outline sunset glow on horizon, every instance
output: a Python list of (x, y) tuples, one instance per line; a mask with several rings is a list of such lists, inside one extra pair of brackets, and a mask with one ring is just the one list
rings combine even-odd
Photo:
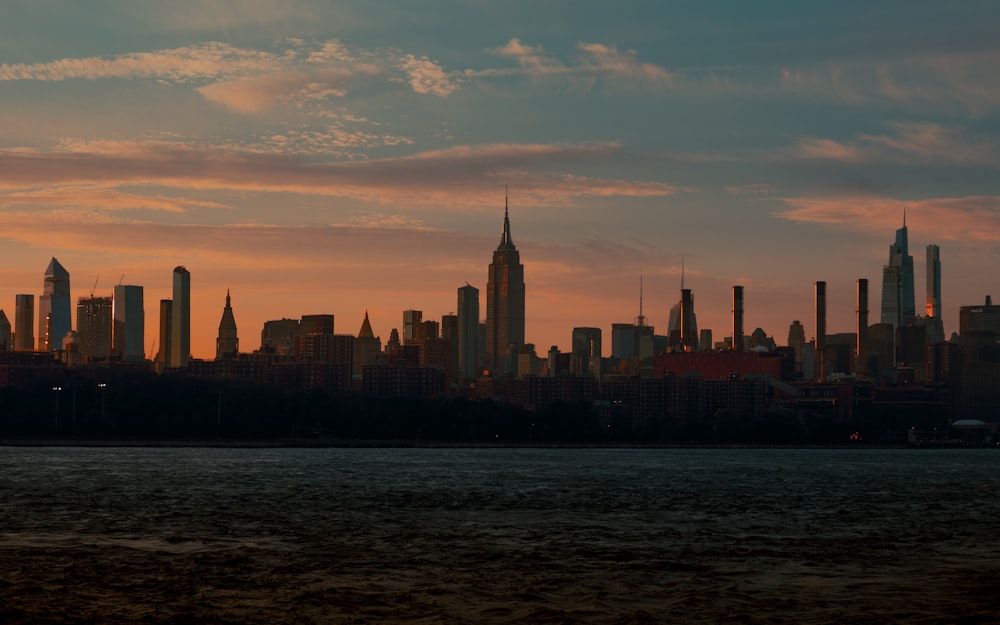
[(878, 321), (883, 266), (905, 208), (919, 313), (924, 308), (924, 247), (940, 245), (946, 337), (958, 329), (958, 308), (1000, 295), (997, 267), (1000, 260), (1000, 5), (920, 2), (851, 3), (819, 8), (784, 1), (759, 7), (727, 2), (689, 4), (568, 2), (482, 4), (473, 2), (393, 3), (309, 0), (185, 0), (156, 4), (109, 0), (87, 3), (56, 0), (5, 7), (0, 34), (0, 306), (12, 320), (16, 293), (41, 294), (44, 270), (55, 256), (71, 274), (72, 298), (109, 294), (118, 282), (144, 286), (147, 357), (156, 356), (160, 299), (170, 298), (173, 267), (191, 271), (192, 356), (211, 360), (228, 290), (244, 352), (257, 349), (265, 320), (334, 313), (337, 334), (357, 334), (366, 312), (383, 343), (409, 308), (434, 321), (456, 311), (457, 289), (468, 282), (485, 296), (487, 268), (500, 237), (507, 186), (512, 234), (525, 268), (527, 342), (568, 351), (573, 326), (600, 326), (609, 356), (611, 324), (636, 319), (642, 274), (644, 314), (661, 335), (679, 295), (683, 256), (685, 286), (693, 291), (699, 328), (712, 329), (716, 342), (731, 334), (731, 286), (745, 286), (746, 334), (758, 327), (784, 345), (793, 319), (813, 334), (813, 282), (827, 281), (829, 333), (855, 331), (855, 279), (870, 280), (872, 323)]

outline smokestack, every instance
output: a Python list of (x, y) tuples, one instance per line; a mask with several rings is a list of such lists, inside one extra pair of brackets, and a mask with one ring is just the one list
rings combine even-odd
[(815, 284), (815, 325), (816, 329), (815, 342), (816, 368), (816, 377), (817, 381), (824, 381), (825, 377), (825, 353), (826, 313), (826, 281), (817, 281)]
[(733, 321), (732, 350), (741, 353), (744, 349), (743, 341), (744, 335), (744, 323), (743, 286), (733, 286), (732, 289), (733, 305), (732, 303)]
[(860, 277), (857, 281), (857, 323), (856, 364), (855, 371), (859, 376), (863, 376), (867, 371), (867, 349), (868, 305), (868, 280)]

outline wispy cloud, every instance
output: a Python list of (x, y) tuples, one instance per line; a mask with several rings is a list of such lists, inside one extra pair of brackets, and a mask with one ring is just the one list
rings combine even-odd
[(1000, 241), (1000, 196), (975, 196), (934, 198), (907, 200), (874, 196), (846, 196), (842, 197), (812, 197), (780, 198), (789, 208), (774, 215), (779, 218), (804, 223), (813, 223), (836, 226), (864, 232), (881, 231), (888, 232), (898, 227), (904, 207), (907, 212), (907, 223), (913, 230), (920, 230), (943, 240), (957, 240)]
[(786, 156), (809, 159), (823, 159), (847, 162), (888, 162), (914, 164), (995, 165), (1000, 163), (1000, 145), (996, 141), (979, 137), (968, 136), (959, 129), (946, 127), (940, 124), (924, 122), (903, 121), (890, 123), (891, 133), (883, 134), (863, 134), (851, 140), (841, 141), (830, 139), (806, 138), (791, 150), (782, 150)]
[(209, 79), (229, 75), (242, 75), (258, 72), (273, 72), (282, 68), (281, 59), (273, 53), (239, 48), (223, 43), (212, 42), (167, 50), (133, 53), (109, 57), (68, 58), (43, 63), (27, 64), (0, 64), (0, 81), (28, 80), (45, 81), (57, 81), (75, 79), (86, 79), (93, 80), (111, 78), (125, 79), (132, 78), (156, 78), (180, 82)]
[(620, 50), (613, 45), (583, 42), (576, 44), (577, 56), (568, 63), (547, 54), (542, 47), (524, 44), (516, 37), (502, 46), (488, 51), (499, 57), (512, 59), (518, 63), (519, 69), (497, 68), (481, 70), (466, 70), (465, 75), (469, 77), (484, 77), (514, 75), (523, 75), (531, 77), (567, 77), (591, 80), (600, 78), (618, 81), (630, 81), (648, 84), (669, 84), (674, 76), (669, 70), (653, 64), (639, 61), (636, 50)]
[(574, 204), (579, 198), (602, 196), (664, 196), (675, 192), (672, 186), (656, 182), (597, 178), (569, 173), (564, 169), (578, 163), (612, 162), (621, 156), (617, 144), (549, 145), (505, 145), (467, 146), (421, 153), (399, 158), (330, 163), (296, 157), (203, 150), (162, 142), (152, 143), (104, 142), (95, 144), (72, 144), (73, 150), (43, 152), (23, 150), (0, 152), (0, 202), (4, 191), (21, 195), (58, 187), (76, 187), (82, 194), (87, 188), (101, 189), (143, 185), (191, 189), (244, 190), (345, 197), (381, 204), (402, 203), (409, 206), (471, 207), (493, 202), (498, 186), (510, 181), (524, 202), (540, 206)]

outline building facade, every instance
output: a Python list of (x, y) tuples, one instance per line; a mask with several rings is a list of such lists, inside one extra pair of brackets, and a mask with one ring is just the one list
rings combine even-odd
[(511, 357), (525, 344), (525, 294), (524, 269), (520, 261), (519, 253), (512, 241), (508, 208), (505, 202), (505, 214), (500, 242), (493, 255), (493, 260), (488, 269), (486, 327), (487, 366), (497, 374), (514, 374), (516, 359)]
[(170, 366), (175, 368), (186, 367), (190, 358), (190, 337), (191, 333), (190, 292), (191, 287), (189, 270), (182, 266), (178, 266), (173, 271), (173, 292), (171, 322), (171, 333)]
[(230, 293), (227, 289), (226, 301), (219, 326), (217, 341), (216, 360), (225, 360), (236, 359), (239, 353), (238, 346), (239, 341), (238, 336), (237, 327), (231, 305), (231, 298)]
[(14, 350), (19, 351), (34, 351), (34, 294), (16, 294), (15, 300)]
[(915, 315), (914, 277), (913, 258), (908, 251), (908, 231), (906, 226), (904, 213), (903, 226), (896, 231), (894, 243), (889, 246), (889, 262), (883, 269), (883, 283), (881, 323), (889, 323), (897, 327), (913, 322)]
[(45, 272), (42, 296), (39, 298), (38, 317), (38, 351), (52, 351), (61, 349), (62, 339), (72, 329), (71, 322), (70, 273), (53, 257)]
[(114, 355), (122, 360), (134, 362), (140, 362), (145, 359), (144, 342), (145, 331), (144, 316), (143, 287), (134, 285), (119, 285), (115, 286), (113, 294), (113, 324), (112, 351)]
[(78, 299), (77, 312), (77, 332), (79, 353), (84, 362), (101, 362), (106, 361), (111, 353), (113, 328), (113, 305), (111, 297), (87, 297)]

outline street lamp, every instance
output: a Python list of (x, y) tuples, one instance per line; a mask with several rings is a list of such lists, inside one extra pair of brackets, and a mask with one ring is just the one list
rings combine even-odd
[(103, 428), (103, 424), (105, 416), (105, 390), (108, 384), (104, 383), (100, 383), (97, 385), (101, 392), (101, 423)]
[(59, 402), (59, 392), (61, 392), (62, 388), (61, 386), (53, 386), (51, 390), (55, 392), (55, 401), (54, 424), (54, 431), (57, 432), (58, 430), (58, 424)]

